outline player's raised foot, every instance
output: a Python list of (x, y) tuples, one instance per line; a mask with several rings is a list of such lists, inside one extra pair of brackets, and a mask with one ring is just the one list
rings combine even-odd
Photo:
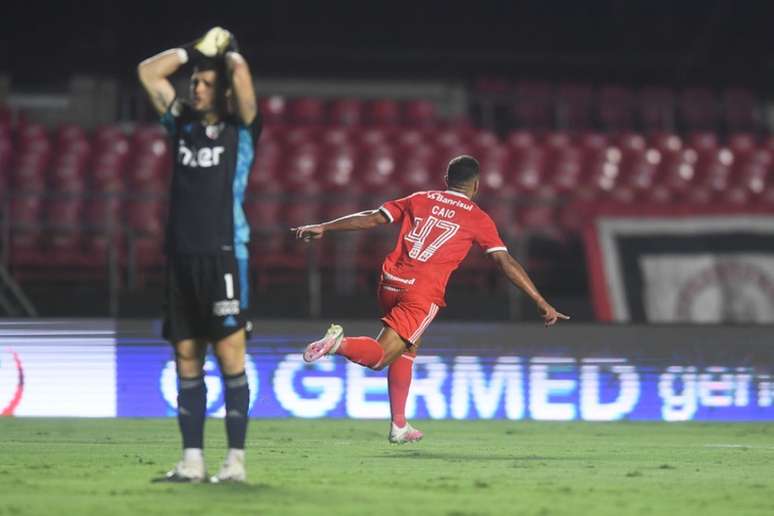
[(199, 483), (207, 481), (207, 475), (205, 465), (203, 460), (198, 460), (184, 459), (177, 463), (173, 469), (166, 473), (164, 477), (154, 479), (154, 482), (166, 482), (189, 483)]
[(229, 454), (218, 473), (209, 480), (213, 483), (234, 482), (246, 482), (246, 473), (244, 461), (244, 454), (237, 456)]
[(305, 362), (313, 362), (319, 359), (323, 356), (335, 353), (338, 349), (341, 343), (343, 336), (343, 328), (339, 325), (331, 324), (324, 337), (319, 340), (309, 344), (303, 354), (303, 358)]
[(423, 437), (423, 433), (420, 431), (414, 428), (408, 423), (401, 428), (392, 423), (391, 424), (391, 428), (389, 436), (389, 442), (395, 444), (405, 444), (420, 441)]

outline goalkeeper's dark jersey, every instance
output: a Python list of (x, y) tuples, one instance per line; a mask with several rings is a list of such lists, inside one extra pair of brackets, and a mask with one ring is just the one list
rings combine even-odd
[(248, 175), (254, 158), (254, 149), (262, 128), (260, 114), (249, 127), (234, 117), (229, 117), (218, 124), (208, 126), (202, 123), (191, 108), (176, 100), (160, 120), (172, 138), (174, 166), (171, 184), (169, 216), (167, 225), (166, 250), (168, 255), (214, 255), (233, 250), (237, 258), (247, 258), (247, 244), (250, 232), (242, 207)]

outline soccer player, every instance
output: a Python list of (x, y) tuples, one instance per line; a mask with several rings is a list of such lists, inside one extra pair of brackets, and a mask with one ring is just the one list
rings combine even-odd
[[(249, 388), (245, 370), (246, 337), (250, 322), (245, 318), (248, 300), (247, 275), (249, 230), (241, 205), (262, 122), (257, 109), (251, 74), (246, 62), (237, 50), (233, 34), (217, 26), (193, 43), (165, 51), (141, 62), (138, 67), (139, 78), (172, 141), (174, 161), (166, 237), (167, 261), (164, 336), (174, 347), (178, 378), (178, 419), (183, 445), (183, 459), (165, 476), (168, 481), (199, 482), (208, 480), (203, 455), (203, 432), (206, 413), (206, 391), (203, 369), (208, 343), (212, 343), (223, 377), (225, 396), (228, 451), (222, 467), (212, 481), (244, 481), (246, 477), (244, 449), (249, 407)], [(168, 78), (187, 62), (194, 66), (189, 85), (189, 100), (178, 98)]]
[(491, 218), (472, 201), (479, 191), (479, 164), (473, 157), (463, 155), (453, 159), (448, 165), (446, 179), (448, 190), (417, 192), (404, 198), (387, 202), (378, 209), (349, 215), (324, 223), (292, 228), (297, 238), (307, 240), (322, 238), (326, 232), (369, 229), (385, 223), (399, 223), (401, 227), (396, 246), (383, 263), (378, 295), (382, 316), (383, 329), (376, 339), (364, 336), (345, 338), (342, 326), (332, 324), (323, 338), (308, 345), (303, 356), (305, 361), (313, 362), (325, 355), (338, 354), (357, 364), (379, 371), (388, 366), (388, 385), (391, 413), (391, 425), (388, 440), (393, 443), (406, 443), (420, 440), (424, 435), (405, 420), (405, 407), (412, 376), (412, 367), (423, 333), (443, 305), (447, 281), (475, 243), (491, 257), (509, 280), (534, 299), (547, 327), (569, 317), (559, 312), (543, 298), (523, 268), (508, 252)]

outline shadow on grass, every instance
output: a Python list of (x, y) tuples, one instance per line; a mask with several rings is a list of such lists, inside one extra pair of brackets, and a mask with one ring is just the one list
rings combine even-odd
[(205, 482), (198, 483), (167, 481), (165, 477), (158, 477), (150, 480), (150, 483), (161, 486), (172, 487), (180, 486), (182, 488), (189, 486), (192, 488), (204, 490), (208, 492), (237, 493), (248, 493), (252, 494), (267, 493), (271, 492), (276, 493), (282, 492), (282, 488), (259, 482), (254, 483), (248, 482), (221, 482), (219, 483)]
[(406, 450), (369, 457), (373, 458), (396, 459), (418, 459), (422, 460), (431, 459), (435, 459), (451, 461), (561, 461), (586, 461), (590, 459), (589, 457), (567, 456), (557, 456), (553, 457), (547, 456), (527, 455), (495, 454), (480, 453), (482, 454), (427, 451), (417, 450)]

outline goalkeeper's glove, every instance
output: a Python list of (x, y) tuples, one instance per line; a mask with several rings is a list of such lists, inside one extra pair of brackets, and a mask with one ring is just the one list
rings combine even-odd
[(187, 52), (189, 61), (195, 62), (202, 57), (214, 57), (223, 55), (225, 51), (229, 50), (232, 43), (233, 37), (230, 32), (220, 27), (214, 27), (207, 32), (204, 36), (196, 40), (181, 47), (181, 48)]

